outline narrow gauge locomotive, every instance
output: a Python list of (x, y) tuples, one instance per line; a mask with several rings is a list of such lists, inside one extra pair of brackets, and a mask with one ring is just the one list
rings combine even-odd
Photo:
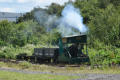
[[(34, 52), (32, 56), (29, 56), (29, 59), (32, 61), (41, 62), (52, 62), (56, 63), (60, 62), (67, 63), (78, 63), (85, 62), (89, 62), (89, 59), (87, 49), (87, 35), (76, 35), (78, 36), (63, 37), (59, 38), (59, 42), (58, 45), (59, 43), (59, 48), (36, 48), (35, 47)], [(28, 56), (25, 56), (24, 54), (24, 59), (28, 59)], [(20, 56), (17, 57), (20, 58)]]

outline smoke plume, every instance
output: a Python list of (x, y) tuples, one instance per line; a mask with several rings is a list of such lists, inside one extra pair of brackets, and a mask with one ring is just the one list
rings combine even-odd
[(56, 27), (55, 24), (58, 19), (56, 15), (49, 15), (46, 11), (41, 9), (41, 10), (34, 12), (34, 16), (37, 21), (38, 21), (40, 25), (45, 27), (47, 32)]
[[(75, 8), (72, 4), (68, 4), (68, 6), (67, 4), (65, 8), (64, 8), (62, 12), (62, 16), (60, 20), (61, 24), (64, 25), (64, 28), (62, 26), (62, 28), (68, 30), (66, 31), (65, 31), (63, 35), (66, 33), (69, 33), (66, 35), (70, 34), (74, 34), (72, 35), (83, 33), (85, 33), (87, 31), (87, 27), (83, 24), (83, 18), (80, 14), (80, 13), (79, 9)], [(73, 29), (79, 30), (78, 31), (74, 31)], [(79, 33), (77, 32), (79, 31)]]
[(59, 32), (60, 32), (62, 36), (78, 35), (80, 35), (81, 32), (82, 34), (86, 33), (88, 29), (87, 29), (86, 25), (83, 24), (83, 18), (80, 13), (80, 10), (76, 8), (71, 4), (67, 4), (69, 5), (66, 5), (61, 14), (63, 16), (59, 17), (55, 16), (57, 15), (49, 15), (44, 11), (39, 11), (35, 12), (35, 16), (36, 18), (39, 22), (41, 24), (47, 28), (47, 31), (51, 30), (53, 28), (57, 28)]

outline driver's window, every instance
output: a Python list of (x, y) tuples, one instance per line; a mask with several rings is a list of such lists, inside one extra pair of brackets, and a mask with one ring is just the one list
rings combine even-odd
[(68, 48), (74, 44), (64, 44), (64, 48)]
[(79, 44), (78, 47), (78, 49), (84, 49), (84, 45), (83, 44)]

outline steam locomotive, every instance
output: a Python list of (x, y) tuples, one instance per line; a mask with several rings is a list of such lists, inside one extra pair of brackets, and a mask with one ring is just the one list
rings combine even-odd
[(36, 48), (35, 47), (34, 52), (32, 56), (22, 55), (23, 56), (19, 55), (16, 57), (19, 59), (23, 58), (27, 60), (28, 60), (28, 57), (31, 61), (38, 62), (47, 62), (52, 63), (50, 62), (57, 63), (61, 62), (66, 63), (72, 63), (72, 64), (76, 63), (89, 62), (89, 59), (87, 49), (87, 35), (78, 35), (76, 36), (71, 36), (63, 37), (59, 38), (59, 48)]

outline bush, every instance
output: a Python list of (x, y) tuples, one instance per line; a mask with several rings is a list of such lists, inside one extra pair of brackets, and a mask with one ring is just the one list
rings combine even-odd
[[(14, 47), (11, 45), (5, 47), (1, 47), (0, 50), (0, 58), (12, 59), (16, 59), (16, 55), (18, 55), (22, 53), (26, 53), (27, 56), (31, 56), (33, 54), (34, 48), (40, 48), (47, 47), (49, 46), (43, 45), (38, 45), (28, 44), (23, 47), (19, 47), (19, 46)], [(49, 45), (51, 46), (48, 47), (55, 47), (53, 46)]]
[(23, 69), (26, 69), (30, 67), (31, 67), (31, 63), (24, 61), (22, 63), (21, 61), (18, 65)]
[(6, 65), (4, 62), (0, 62), (0, 67), (3, 67), (1, 66)]
[(92, 67), (96, 66), (99, 67), (103, 67), (110, 66), (118, 64), (120, 64), (120, 51), (119, 53), (120, 49), (114, 48), (116, 47), (106, 46), (105, 45), (103, 46), (98, 48), (97, 46), (96, 49), (90, 48), (92, 49), (89, 48), (88, 50), (91, 64)]
[(1, 51), (0, 54), (1, 59), (2, 58), (11, 59), (15, 59), (15, 55), (12, 47), (7, 47)]

